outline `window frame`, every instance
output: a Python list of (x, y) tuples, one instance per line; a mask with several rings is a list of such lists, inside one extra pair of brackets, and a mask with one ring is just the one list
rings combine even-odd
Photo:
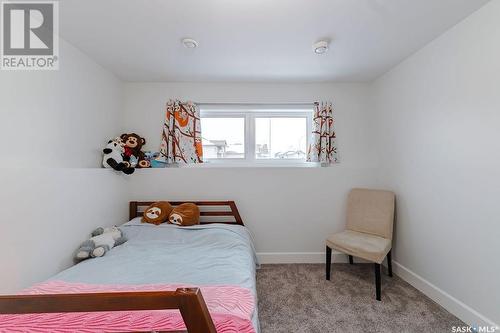
[(284, 105), (279, 107), (262, 105), (263, 106), (234, 106), (224, 105), (207, 108), (200, 104), (200, 118), (244, 118), (244, 158), (204, 158), (204, 163), (216, 165), (227, 165), (229, 164), (238, 165), (304, 165), (312, 163), (306, 161), (307, 155), (304, 159), (296, 158), (285, 159), (275, 158), (256, 158), (255, 149), (256, 147), (255, 118), (306, 118), (306, 154), (310, 143), (312, 130), (312, 121), (314, 110), (312, 103), (310, 109), (307, 107), (288, 106)]

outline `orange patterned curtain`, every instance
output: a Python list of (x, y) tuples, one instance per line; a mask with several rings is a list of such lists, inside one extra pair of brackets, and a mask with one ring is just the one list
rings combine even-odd
[(307, 161), (314, 162), (319, 162), (323, 164), (333, 164), (338, 162), (336, 138), (334, 127), (335, 122), (333, 116), (332, 102), (315, 102), (315, 109), (313, 117), (313, 130), (311, 139), (311, 143), (308, 149)]
[(181, 164), (199, 163), (203, 162), (200, 115), (199, 108), (192, 102), (182, 102), (178, 100), (169, 100), (166, 104), (166, 112), (162, 135), (162, 140), (160, 148), (160, 157), (168, 164), (182, 163)]

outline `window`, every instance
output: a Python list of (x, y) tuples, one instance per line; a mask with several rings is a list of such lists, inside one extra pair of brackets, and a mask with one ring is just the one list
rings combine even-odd
[(260, 159), (305, 159), (307, 146), (307, 117), (255, 117), (255, 158)]
[(232, 105), (208, 106), (200, 105), (202, 134), (203, 153), (205, 162), (212, 162), (216, 163), (234, 161), (232, 162), (272, 163), (305, 162), (308, 143), (310, 138), (313, 107), (301, 106), (284, 106), (279, 108), (258, 106), (258, 107)]
[(245, 118), (241, 117), (202, 117), (202, 139), (204, 159), (240, 159), (245, 158)]

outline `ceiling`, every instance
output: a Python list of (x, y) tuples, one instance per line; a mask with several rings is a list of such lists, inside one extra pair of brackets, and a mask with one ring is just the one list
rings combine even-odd
[[(480, 7), (489, 0), (191, 0), (61, 0), (60, 5), (60, 35), (125, 81), (244, 81), (273, 82), (370, 81), (382, 74)], [(312, 52), (312, 43), (324, 38), (332, 40), (328, 54), (316, 55)], [(199, 42), (198, 49), (185, 49), (179, 40), (189, 36)]]

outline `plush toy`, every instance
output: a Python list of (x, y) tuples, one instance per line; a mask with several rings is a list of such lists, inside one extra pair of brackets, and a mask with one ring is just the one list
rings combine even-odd
[(170, 214), (169, 219), (169, 223), (181, 226), (188, 226), (195, 225), (199, 224), (200, 220), (200, 212), (198, 206), (192, 203), (184, 203), (174, 208)]
[(165, 160), (165, 157), (162, 156), (160, 152), (155, 152), (153, 156), (153, 159), (150, 160), (151, 166), (153, 168), (163, 168), (167, 167), (167, 164)]
[(124, 148), (125, 150), (123, 154), (123, 160), (128, 163), (130, 163), (131, 157), (134, 156), (137, 160), (136, 168), (146, 168), (150, 167), (150, 163), (145, 158), (144, 152), (140, 149), (146, 144), (146, 140), (135, 133), (130, 133), (128, 134), (122, 134), (120, 137), (124, 144)]
[(169, 216), (173, 208), (168, 202), (164, 201), (159, 201), (161, 202), (156, 202), (150, 205), (144, 212), (142, 220), (143, 223), (149, 223), (157, 225), (168, 221)]
[(150, 160), (149, 162), (146, 158), (138, 160), (136, 167), (137, 168), (149, 168), (151, 167)]
[(160, 153), (158, 152), (146, 151), (144, 154), (145, 161), (149, 162), (148, 163), (146, 167), (145, 165), (144, 168), (149, 168), (153, 167), (153, 163), (155, 163), (155, 161), (160, 155)]
[(154, 168), (163, 168), (167, 167), (167, 163), (163, 160), (162, 161), (159, 157), (151, 161), (151, 167)]
[(136, 167), (138, 162), (137, 158), (133, 155), (131, 155), (129, 160), (128, 163), (130, 166), (130, 167), (134, 168)]
[(114, 226), (115, 227), (105, 228), (100, 227), (94, 230), (91, 235), (92, 237), (86, 241), (81, 244), (75, 255), (75, 261), (78, 262), (90, 258), (98, 257), (102, 257), (105, 253), (115, 246), (123, 244), (126, 240), (123, 236), (121, 231), (118, 227)]
[(122, 154), (124, 150), (123, 144), (119, 138), (108, 141), (107, 147), (103, 149), (103, 161), (102, 163), (105, 168), (112, 168), (117, 171), (121, 171), (126, 174), (130, 174), (134, 172), (134, 169), (126, 166), (123, 162)]

